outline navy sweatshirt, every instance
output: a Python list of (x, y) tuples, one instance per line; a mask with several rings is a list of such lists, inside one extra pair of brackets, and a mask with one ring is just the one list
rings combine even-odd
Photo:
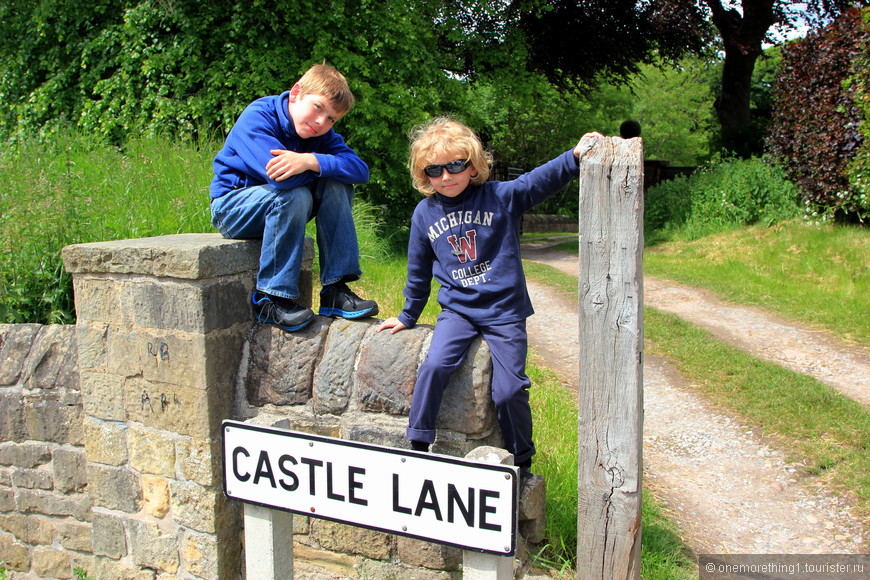
[[(242, 113), (229, 133), (223, 147), (213, 160), (214, 176), (210, 188), (210, 197), (215, 198), (235, 189), (268, 184), (278, 189), (291, 189), (304, 185), (318, 177), (325, 177), (349, 184), (363, 184), (369, 181), (369, 168), (332, 128), (322, 136), (305, 139), (299, 138), (288, 112), (289, 90), (280, 95), (263, 97), (250, 104)], [(282, 149), (303, 153), (314, 153), (321, 167), (320, 175), (309, 170), (281, 181), (270, 180), (266, 175), (266, 165), (274, 156), (269, 152), (273, 149)]]
[(408, 255), (408, 274), (404, 294), (406, 301), (399, 319), (406, 327), (413, 327), (428, 300), (433, 276), (441, 286), (437, 302), (444, 308), (460, 314), (477, 324), (486, 325), (521, 321), (534, 312), (527, 290), (520, 252), (520, 222), (523, 214), (563, 188), (578, 175), (578, 165), (572, 150), (514, 180), (505, 182), (491, 181), (478, 186), (472, 185), (456, 197), (448, 198), (437, 193), (422, 200), (416, 207), (412, 217)]

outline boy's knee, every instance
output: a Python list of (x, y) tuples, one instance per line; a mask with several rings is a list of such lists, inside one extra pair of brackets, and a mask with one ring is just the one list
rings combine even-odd
[(529, 397), (528, 390), (529, 385), (522, 383), (517, 383), (506, 386), (503, 385), (497, 388), (493, 387), (491, 397), (496, 407), (517, 402), (527, 401)]

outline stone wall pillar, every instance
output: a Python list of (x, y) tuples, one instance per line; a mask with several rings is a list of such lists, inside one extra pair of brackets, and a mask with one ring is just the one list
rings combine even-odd
[[(88, 487), (93, 506), (93, 546), (95, 569), (88, 572), (98, 578), (150, 578), (168, 575), (181, 578), (237, 578), (241, 571), (240, 509), (222, 494), (220, 425), (223, 419), (231, 418), (235, 380), (246, 333), (251, 329), (252, 315), (249, 304), (259, 256), (259, 242), (226, 240), (215, 234), (187, 234), (75, 245), (64, 248), (64, 262), (74, 281)], [(309, 244), (307, 280), (301, 287), (310, 289), (310, 260), (313, 254)]]

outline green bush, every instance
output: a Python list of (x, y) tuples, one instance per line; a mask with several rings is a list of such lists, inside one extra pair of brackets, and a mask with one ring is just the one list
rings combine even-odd
[(770, 225), (799, 216), (798, 191), (788, 180), (780, 167), (764, 159), (752, 158), (747, 160), (729, 159), (700, 169), (691, 176), (668, 181), (650, 189), (647, 194), (645, 217), (645, 228), (649, 242), (662, 238), (675, 237), (691, 240), (710, 234), (753, 224)]

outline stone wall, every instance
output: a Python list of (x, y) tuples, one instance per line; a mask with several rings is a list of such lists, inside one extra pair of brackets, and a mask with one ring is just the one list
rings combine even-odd
[[(76, 566), (101, 579), (236, 579), (244, 576), (242, 506), (223, 495), (220, 425), (227, 418), (407, 449), (404, 433), (417, 366), (428, 348), (432, 328), (422, 326), (393, 335), (374, 332), (375, 321), (349, 321), (319, 317), (302, 332), (290, 333), (253, 322), (249, 302), (260, 248), (256, 242), (223, 240), (216, 234), (192, 234), (71, 246), (63, 250), (66, 267), (73, 275), (78, 320), (76, 327), (25, 325), (0, 327), (0, 554), (15, 579), (72, 578)], [(312, 518), (295, 517), (295, 569), (353, 577), (383, 577), (412, 571), (417, 578), (449, 578), (459, 573), (462, 557), (458, 549)], [(480, 445), (501, 445), (489, 392), (491, 364), (485, 343), (477, 341), (451, 382), (441, 410), (434, 452), (462, 456)], [(543, 485), (540, 481), (520, 510), (524, 536), (540, 542), (543, 528)], [(312, 245), (309, 239), (301, 286), (309, 291), (302, 300), (310, 304)]]
[(12, 570), (28, 572), (30, 578), (71, 578), (73, 567), (89, 567), (92, 549), (91, 502), (87, 489), (86, 453), (83, 445), (82, 406), (79, 387), (75, 327), (74, 326), (0, 325), (0, 472), (0, 563)]

